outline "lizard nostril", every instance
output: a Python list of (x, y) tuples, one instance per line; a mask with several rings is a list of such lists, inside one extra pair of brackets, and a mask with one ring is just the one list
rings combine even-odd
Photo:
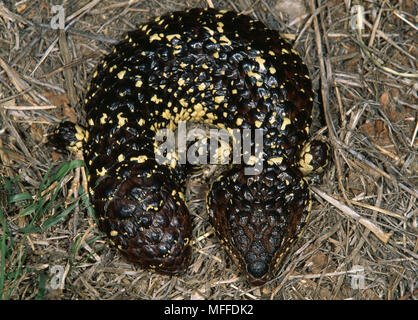
[(256, 261), (256, 262), (249, 264), (247, 268), (248, 269), (248, 273), (252, 275), (255, 278), (260, 278), (264, 276), (267, 273), (268, 269), (267, 265), (264, 263), (260, 261)]

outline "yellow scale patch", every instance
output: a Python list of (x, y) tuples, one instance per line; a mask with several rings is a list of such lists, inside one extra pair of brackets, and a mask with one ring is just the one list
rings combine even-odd
[(282, 130), (285, 130), (286, 126), (291, 124), (291, 120), (290, 119), (286, 117), (286, 118), (283, 119), (282, 125), (280, 129), (280, 130), (284, 131)]
[(204, 83), (200, 83), (198, 86), (199, 91), (201, 91), (205, 90), (206, 86)]
[(158, 41), (162, 39), (163, 36), (164, 38), (164, 35), (162, 34), (154, 34), (149, 37), (149, 41), (152, 42), (157, 40)]
[(100, 121), (100, 124), (105, 124), (106, 122), (106, 120), (108, 117), (106, 113), (103, 113), (102, 116), (99, 121)]
[(124, 70), (122, 71), (120, 71), (117, 75), (118, 78), (122, 80), (124, 77), (126, 73), (126, 71)]
[(171, 114), (169, 109), (167, 109), (162, 113), (162, 117), (165, 119), (169, 120), (171, 118)]
[(215, 33), (213, 30), (205, 26), (203, 28), (208, 31), (211, 36), (213, 36)]
[(107, 171), (106, 168), (102, 167), (102, 170), (98, 171), (100, 170), (96, 169), (96, 173), (100, 176), (104, 176), (105, 175)]
[(159, 99), (155, 93), (152, 98), (151, 96), (151, 101), (152, 101), (157, 104), (160, 104), (158, 103), (163, 102), (163, 99), (160, 98)]
[(128, 120), (128, 118), (126, 117), (121, 116), (124, 114), (121, 111), (120, 114), (119, 112), (117, 116), (118, 122), (118, 127), (122, 127)]
[(223, 33), (225, 31), (223, 30), (224, 24), (222, 22), (218, 22), (217, 25), (217, 30), (219, 33)]
[(185, 84), (185, 80), (182, 78), (181, 77), (178, 81), (178, 84), (180, 87), (184, 85)]
[(283, 159), (283, 157), (274, 157), (269, 159), (268, 158), (267, 162), (269, 165), (278, 164), (280, 165), (282, 163)]
[(217, 96), (214, 98), (214, 102), (218, 104), (220, 104), (224, 101), (225, 97), (226, 96)]
[(115, 237), (119, 234), (118, 233), (116, 230), (112, 230), (110, 233), (110, 236)]
[(259, 68), (260, 72), (264, 72), (266, 70), (265, 65), (266, 60), (262, 58), (259, 56), (258, 55), (255, 59), (255, 61), (259, 64)]
[(167, 40), (171, 42), (173, 38), (181, 39), (181, 36), (178, 34), (169, 34), (171, 35), (166, 35)]
[(232, 43), (229, 38), (228, 38), (224, 35), (222, 35), (219, 39), (221, 42), (222, 40), (221, 45), (225, 45), (225, 42), (227, 45), (231, 45)]
[(261, 75), (250, 70), (250, 71), (247, 72), (247, 75), (250, 77), (255, 77), (256, 79), (260, 79), (262, 78)]
[(202, 104), (198, 103), (193, 106), (194, 110), (191, 115), (193, 120), (194, 121), (198, 122), (202, 119), (205, 114), (205, 110), (203, 108)]
[(132, 157), (128, 160), (133, 161), (134, 161), (138, 163), (142, 163), (146, 161), (149, 158), (145, 155), (143, 155), (136, 157)]

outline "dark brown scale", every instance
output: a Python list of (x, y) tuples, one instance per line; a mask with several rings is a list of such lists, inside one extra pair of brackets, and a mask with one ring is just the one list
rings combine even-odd
[[(188, 266), (191, 250), (187, 243), (191, 228), (189, 215), (183, 201), (178, 197), (172, 195), (173, 185), (168, 184), (166, 175), (162, 172), (153, 174), (151, 178), (138, 177), (131, 177), (123, 182), (119, 182), (118, 189), (112, 200), (108, 200), (106, 204), (107, 208), (103, 208), (106, 213), (106, 219), (99, 222), (102, 230), (109, 234), (112, 240), (122, 253), (132, 261), (150, 269), (155, 269), (162, 273), (171, 274), (184, 270)], [(112, 235), (112, 230), (116, 230), (117, 234)]]
[[(301, 151), (308, 137), (312, 107), (312, 90), (307, 68), (288, 43), (280, 37), (278, 32), (266, 28), (262, 23), (244, 15), (211, 9), (193, 9), (183, 12), (175, 12), (158, 18), (129, 33), (100, 64), (94, 75), (85, 102), (88, 138), (84, 145), (84, 156), (89, 169), (92, 200), (102, 229), (126, 257), (144, 267), (164, 273), (174, 274), (187, 268), (191, 250), (188, 244), (192, 230), (189, 214), (182, 195), (189, 166), (159, 164), (155, 157), (154, 142), (156, 131), (162, 128), (175, 129), (180, 121), (197, 122), (214, 127), (263, 129), (263, 169), (259, 175), (249, 176), (244, 174), (244, 165), (236, 166), (224, 173), (213, 185), (208, 195), (208, 208), (212, 224), (231, 255), (253, 284), (261, 284), (268, 280), (300, 231), (309, 212), (310, 198), (308, 186), (299, 169)], [(315, 147), (315, 157), (323, 158), (328, 155), (319, 147)], [(65, 128), (57, 140), (67, 140), (69, 130)], [(318, 164), (324, 163), (323, 159), (316, 159)], [(254, 139), (249, 140), (254, 148)]]

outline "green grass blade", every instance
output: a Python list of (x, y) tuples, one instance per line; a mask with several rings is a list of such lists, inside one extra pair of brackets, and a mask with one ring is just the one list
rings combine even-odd
[(61, 212), (59, 212), (50, 217), (51, 218), (46, 219), (42, 226), (42, 229), (45, 230), (51, 227), (57, 223), (70, 213), (76, 206), (78, 203), (78, 201), (76, 201), (67, 208)]
[(35, 300), (43, 300), (43, 298), (45, 294), (46, 288), (46, 284), (48, 277), (45, 273), (41, 272), (39, 274), (39, 278), (38, 293), (36, 297), (35, 296)]
[(9, 203), (12, 203), (27, 200), (32, 200), (32, 196), (27, 192), (23, 192), (25, 193), (22, 193), (10, 196), (8, 200)]
[(1, 207), (0, 210), (0, 220), (2, 228), (2, 235), (0, 245), (0, 291), (1, 295), (0, 296), (0, 300), (4, 300), (4, 293), (5, 273), (5, 266), (7, 249), (6, 244), (6, 235), (8, 234), (7, 229), (6, 220), (4, 216)]

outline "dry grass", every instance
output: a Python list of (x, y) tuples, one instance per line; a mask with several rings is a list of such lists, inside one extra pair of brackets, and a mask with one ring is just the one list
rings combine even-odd
[[(301, 16), (284, 15), (277, 9), (289, 6), (280, 1), (256, 0), (175, 2), (170, 0), (152, 1), (66, 1), (66, 33), (51, 29), (48, 24), (53, 16), (51, 8), (55, 1), (43, 0), (0, 1), (0, 248), (1, 252), (0, 291), (5, 299), (347, 299), (417, 299), (418, 230), (417, 223), (417, 91), (416, 4), (415, 0), (364, 2), (365, 27), (361, 32), (351, 28), (351, 1), (332, 0), (307, 3), (305, 14)], [(68, 196), (73, 179), (83, 175), (78, 161), (68, 163), (72, 156), (60, 157), (45, 145), (48, 132), (63, 118), (83, 120), (80, 102), (92, 72), (99, 59), (123, 33), (154, 16), (189, 7), (207, 7), (213, 2), (214, 7), (244, 12), (260, 19), (292, 40), (310, 68), (318, 94), (316, 106), (314, 132), (327, 135), (334, 149), (332, 164), (314, 190), (316, 200), (309, 224), (294, 249), (294, 253), (274, 279), (261, 288), (251, 288), (243, 278), (236, 276), (236, 269), (221, 248), (208, 222), (202, 199), (192, 199), (194, 229), (193, 260), (188, 272), (180, 277), (159, 276), (129, 264), (115, 251), (109, 248), (95, 224), (87, 197), (82, 193)], [(364, 269), (364, 288), (354, 288), (352, 267), (358, 265)], [(64, 290), (52, 290), (57, 278), (52, 278), (55, 265), (63, 272)]]

